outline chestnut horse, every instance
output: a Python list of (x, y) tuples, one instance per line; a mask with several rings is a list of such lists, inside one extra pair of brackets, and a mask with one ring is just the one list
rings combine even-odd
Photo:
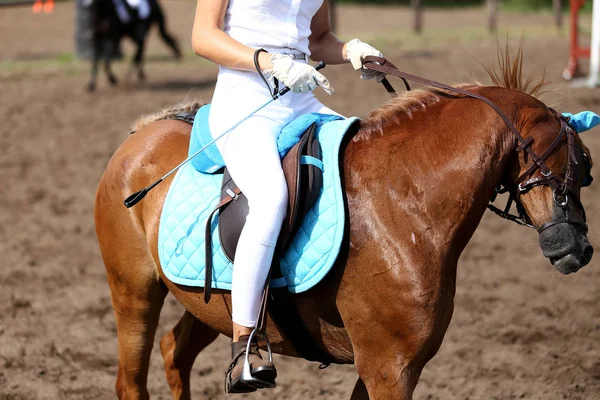
[[(494, 80), (495, 86), (464, 85), (460, 86), (493, 101), (510, 119), (538, 156), (556, 144), (554, 150), (543, 156), (545, 164), (558, 179), (573, 182), (563, 199), (544, 181), (539, 169), (529, 170), (533, 160), (527, 151), (518, 151), (514, 134), (490, 106), (479, 100), (438, 90), (407, 92), (368, 114), (343, 151), (342, 157), (349, 218), (349, 244), (347, 253), (317, 287), (293, 297), (302, 319), (313, 340), (338, 363), (354, 363), (359, 376), (352, 399), (411, 399), (424, 365), (437, 353), (452, 316), (458, 258), (474, 233), (498, 184), (515, 189), (522, 174), (540, 184), (520, 194), (521, 208), (532, 224), (540, 229), (539, 240), (543, 253), (563, 273), (575, 272), (590, 261), (593, 251), (587, 239), (584, 212), (578, 197), (585, 170), (582, 159), (586, 151), (576, 132), (561, 136), (566, 126), (557, 113), (529, 94), (520, 81), (520, 58), (515, 69), (509, 62)], [(167, 119), (186, 107), (147, 118), (139, 124), (139, 130), (125, 141), (112, 157), (100, 182), (95, 205), (95, 225), (109, 281), (118, 330), (119, 360), (116, 390), (120, 399), (148, 398), (147, 377), (150, 355), (163, 301), (169, 290), (187, 310), (179, 322), (160, 342), (168, 381), (174, 399), (190, 399), (190, 370), (197, 355), (221, 334), (232, 336), (230, 294), (219, 290), (208, 305), (202, 299), (202, 289), (177, 285), (165, 278), (160, 266), (157, 247), (159, 218), (171, 179), (151, 191), (145, 199), (130, 210), (123, 206), (123, 199), (154, 181), (186, 158), (191, 128), (186, 122)], [(298, 357), (296, 349), (268, 318), (268, 334), (275, 352)], [(221, 360), (224, 371), (229, 360)], [(197, 103), (185, 109), (198, 109)]]

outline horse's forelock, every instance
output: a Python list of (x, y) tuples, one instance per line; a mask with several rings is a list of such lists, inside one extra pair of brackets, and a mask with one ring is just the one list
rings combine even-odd
[(520, 91), (537, 98), (548, 91), (544, 90), (548, 83), (545, 79), (545, 69), (540, 76), (534, 72), (526, 77), (523, 73), (523, 42), (521, 42), (517, 51), (516, 55), (512, 56), (507, 42), (504, 50), (498, 44), (497, 49), (497, 65), (488, 67), (480, 63), (486, 71), (494, 84), (497, 86)]

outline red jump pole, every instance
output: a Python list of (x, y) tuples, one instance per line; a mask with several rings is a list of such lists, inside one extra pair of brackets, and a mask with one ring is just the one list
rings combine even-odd
[(570, 53), (568, 65), (563, 74), (563, 79), (570, 80), (577, 76), (581, 75), (579, 67), (579, 57), (590, 57), (590, 48), (579, 48), (579, 26), (578, 28), (579, 13), (580, 9), (584, 6), (586, 0), (570, 0), (570, 7), (571, 11), (570, 16)]

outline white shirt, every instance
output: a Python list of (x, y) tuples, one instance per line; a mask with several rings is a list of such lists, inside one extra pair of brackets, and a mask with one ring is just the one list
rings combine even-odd
[[(125, 0), (132, 9), (137, 10), (139, 18), (143, 20), (147, 19), (150, 14), (150, 6), (148, 0)], [(123, 0), (113, 0), (113, 3), (116, 9), (117, 14), (120, 21), (125, 24), (130, 23), (133, 19), (124, 3), (123, 4)]]
[(322, 5), (323, 0), (230, 0), (228, 6), (224, 20), (224, 32), (241, 43), (254, 48), (264, 48), (269, 51), (276, 51), (285, 52), (285, 50), (296, 51), (310, 55), (308, 39), (311, 33), (311, 20)]

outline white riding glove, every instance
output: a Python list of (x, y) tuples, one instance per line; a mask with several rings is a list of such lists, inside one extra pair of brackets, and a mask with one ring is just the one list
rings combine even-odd
[(296, 93), (306, 93), (313, 90), (319, 85), (326, 93), (331, 95), (335, 92), (328, 80), (311, 65), (295, 61), (289, 56), (278, 53), (273, 53), (270, 59), (274, 68), (262, 71), (276, 78)]
[(346, 43), (347, 58), (351, 63), (355, 70), (361, 70), (361, 79), (375, 79), (380, 83), (385, 77), (385, 73), (367, 69), (363, 67), (363, 61), (365, 57), (372, 56), (383, 57), (382, 53), (370, 45), (360, 41), (359, 39), (354, 39)]

